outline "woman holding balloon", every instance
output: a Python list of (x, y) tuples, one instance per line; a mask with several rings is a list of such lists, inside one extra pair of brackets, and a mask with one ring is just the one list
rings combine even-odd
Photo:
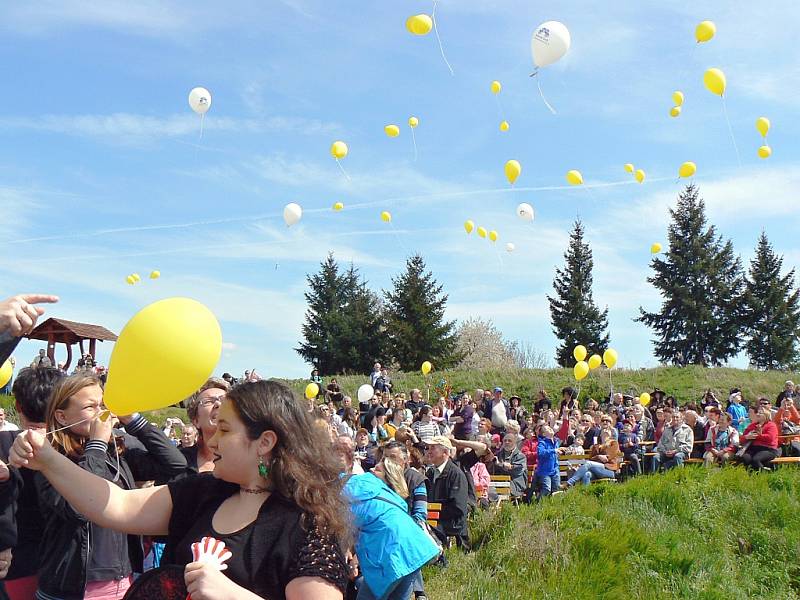
[[(349, 530), (339, 474), (340, 466), (328, 440), (312, 424), (312, 417), (284, 384), (268, 381), (242, 383), (227, 393), (219, 408), (216, 434), (207, 442), (215, 457), (215, 471), (148, 488), (126, 489), (81, 468), (52, 448), (43, 435), (30, 429), (17, 437), (10, 458), (12, 465), (37, 469), (77, 512), (104, 528), (140, 535), (167, 535), (169, 539), (162, 564), (184, 565), (184, 579), (193, 600), (241, 598), (340, 600), (348, 576), (340, 545), (348, 544)], [(192, 560), (191, 545), (208, 535), (224, 542), (232, 554), (224, 572), (210, 564)]]

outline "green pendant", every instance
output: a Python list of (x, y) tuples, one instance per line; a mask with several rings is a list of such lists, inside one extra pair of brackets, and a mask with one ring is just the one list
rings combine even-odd
[(269, 473), (269, 469), (268, 468), (263, 461), (260, 461), (258, 466), (258, 470), (259, 476), (265, 479), (266, 479)]

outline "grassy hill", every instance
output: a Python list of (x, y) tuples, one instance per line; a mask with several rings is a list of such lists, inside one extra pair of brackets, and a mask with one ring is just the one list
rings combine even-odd
[(595, 484), (588, 487), (578, 487), (533, 506), (506, 506), (496, 514), (484, 513), (473, 522), (472, 537), (477, 549), (466, 556), (456, 549), (449, 551), (449, 569), (427, 568), (424, 575), (429, 596), (438, 600), (487, 599), (606, 600), (725, 599), (800, 599), (800, 470), (790, 466), (771, 473), (752, 475), (737, 467), (711, 471), (692, 466), (663, 475), (639, 477), (622, 484)]

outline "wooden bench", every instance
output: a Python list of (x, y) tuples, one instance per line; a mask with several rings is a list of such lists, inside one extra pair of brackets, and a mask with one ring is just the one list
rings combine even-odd
[(438, 520), (440, 515), (441, 507), (442, 509), (441, 503), (428, 503), (427, 508), (427, 520), (428, 524), (432, 527), (436, 527), (438, 524)]
[(490, 475), (490, 489), (493, 487), (498, 497), (497, 505), (499, 506), (501, 502), (510, 500), (511, 496), (511, 477), (508, 475)]

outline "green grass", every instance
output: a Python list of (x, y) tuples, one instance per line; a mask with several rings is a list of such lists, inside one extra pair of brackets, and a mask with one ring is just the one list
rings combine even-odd
[(472, 521), (471, 532), (475, 550), (466, 555), (455, 549), (449, 551), (450, 568), (427, 568), (424, 576), (429, 597), (439, 599), (583, 599), (658, 600), (670, 598), (735, 600), (800, 598), (800, 470), (788, 466), (776, 472), (752, 475), (737, 467), (708, 471), (698, 467), (687, 467), (664, 475), (639, 477), (622, 484), (599, 484), (576, 488), (534, 506), (505, 506), (497, 513), (482, 513)]

